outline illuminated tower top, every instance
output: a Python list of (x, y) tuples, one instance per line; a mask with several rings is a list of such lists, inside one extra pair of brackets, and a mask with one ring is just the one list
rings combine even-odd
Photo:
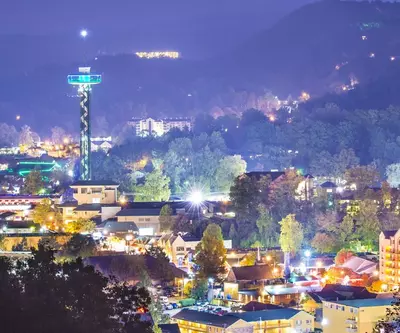
[(68, 75), (68, 84), (73, 85), (81, 86), (84, 85), (93, 85), (100, 84), (102, 80), (102, 76), (98, 74), (91, 74), (90, 71), (90, 67), (80, 67), (79, 70), (79, 74), (72, 74)]

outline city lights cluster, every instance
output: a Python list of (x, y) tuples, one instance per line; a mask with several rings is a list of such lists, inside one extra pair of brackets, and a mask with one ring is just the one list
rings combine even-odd
[(135, 54), (140, 58), (148, 59), (161, 58), (167, 58), (176, 59), (180, 57), (180, 56), (179, 52), (173, 51), (156, 51), (152, 52), (136, 52)]

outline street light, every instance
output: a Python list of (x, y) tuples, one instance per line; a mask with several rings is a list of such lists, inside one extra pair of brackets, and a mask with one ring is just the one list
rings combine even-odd
[(189, 196), (189, 201), (196, 205), (200, 205), (204, 200), (204, 197), (201, 191), (198, 190), (194, 190)]

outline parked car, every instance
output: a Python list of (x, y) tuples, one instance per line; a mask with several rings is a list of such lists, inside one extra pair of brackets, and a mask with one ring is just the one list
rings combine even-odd
[(169, 303), (172, 305), (173, 309), (176, 309), (180, 306), (176, 303)]
[(166, 310), (170, 310), (174, 309), (173, 305), (170, 303), (166, 305)]

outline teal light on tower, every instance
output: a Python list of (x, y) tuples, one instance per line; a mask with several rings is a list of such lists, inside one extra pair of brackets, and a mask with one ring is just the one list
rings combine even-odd
[(90, 73), (90, 67), (79, 68), (79, 74), (74, 74), (68, 75), (68, 84), (77, 86), (80, 99), (80, 180), (91, 180), (91, 140), (90, 142), (91, 135), (90, 112), (91, 86), (101, 83), (102, 79), (101, 75)]

